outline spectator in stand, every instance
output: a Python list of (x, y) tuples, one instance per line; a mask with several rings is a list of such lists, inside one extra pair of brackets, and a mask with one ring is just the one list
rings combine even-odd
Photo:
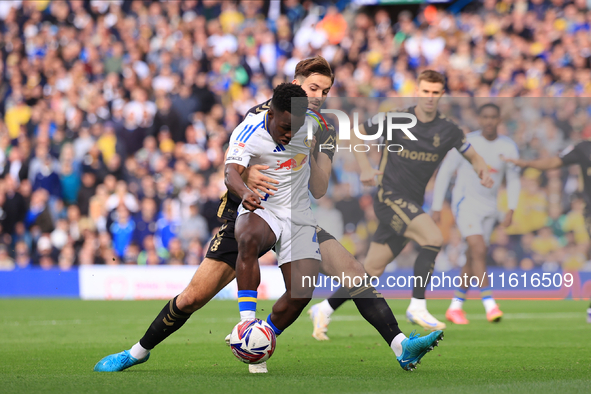
[(120, 258), (124, 256), (124, 253), (129, 244), (131, 243), (136, 226), (134, 221), (125, 205), (119, 205), (116, 211), (117, 213), (117, 219), (109, 228), (113, 241), (113, 247), (116, 254)]
[(154, 236), (158, 228), (156, 216), (157, 212), (157, 207), (155, 201), (150, 198), (144, 198), (141, 203), (141, 210), (135, 222), (136, 222), (135, 230), (133, 236), (133, 241), (138, 245), (143, 245), (145, 237), (149, 235)]
[[(129, 263), (155, 237), (175, 251), (180, 241), (184, 253), (170, 257), (154, 246), (139, 259), (144, 262), (198, 264), (211, 234), (221, 224), (216, 216), (218, 198), (224, 191), (223, 164), (230, 133), (239, 123), (246, 108), (269, 99), (274, 85), (292, 79), (296, 63), (319, 53), (330, 62), (336, 77), (331, 97), (396, 97), (413, 95), (416, 76), (428, 66), (445, 74), (450, 97), (466, 97), (463, 103), (442, 108), (442, 113), (475, 131), (473, 98), (493, 100), (503, 108), (503, 133), (514, 140), (526, 160), (552, 155), (569, 144), (591, 137), (589, 96), (591, 92), (589, 6), (586, 2), (472, 2), (456, 14), (443, 5), (425, 7), (414, 13), (396, 6), (375, 7), (375, 13), (367, 14), (346, 2), (330, 5), (290, 0), (278, 2), (147, 2), (134, 0), (124, 4), (117, 2), (71, 2), (13, 2), (2, 17), (0, 84), (0, 163), (1, 240), (10, 238), (8, 251), (18, 267), (28, 265), (16, 254), (28, 252), (38, 266)], [(507, 238), (494, 246), (491, 261), (506, 267), (534, 267), (535, 240), (550, 225), (564, 246), (551, 259), (579, 266), (581, 254), (588, 260), (590, 246), (576, 199), (581, 169), (575, 167), (542, 175), (525, 170), (521, 200)], [(373, 191), (361, 186), (355, 162), (340, 152), (335, 156), (333, 186), (326, 197), (344, 219), (341, 228), (349, 247), (363, 259), (375, 216), (365, 202)], [(62, 248), (63, 259), (36, 251), (54, 231), (71, 239)], [(126, 229), (135, 220), (134, 247), (125, 232), (109, 235), (113, 225)], [(456, 229), (451, 219), (442, 231), (448, 244)], [(165, 218), (159, 234), (149, 229), (155, 218)], [(561, 97), (541, 103), (533, 97)], [(415, 252), (411, 245), (399, 261)], [(429, 189), (424, 208), (429, 209)], [(510, 98), (523, 96), (519, 104)], [(71, 245), (77, 254), (72, 261)], [(506, 200), (501, 191), (501, 208)]]

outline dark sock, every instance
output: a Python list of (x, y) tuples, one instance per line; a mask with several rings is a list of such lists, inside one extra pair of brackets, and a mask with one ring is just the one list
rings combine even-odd
[(350, 299), (349, 291), (344, 287), (340, 287), (327, 301), (333, 309), (334, 310), (338, 309), (343, 303)]
[[(422, 246), (414, 265), (414, 277), (420, 276), (423, 280), (418, 282), (415, 278), (415, 285), (413, 289), (412, 296), (414, 298), (421, 299), (425, 299), (425, 292), (433, 272), (436, 258), (441, 248), (436, 246)], [(421, 281), (423, 286), (419, 286)]]
[(169, 301), (152, 323), (144, 335), (140, 340), (140, 345), (146, 349), (150, 350), (152, 349), (181, 327), (188, 320), (191, 315), (183, 312), (177, 307), (176, 302), (178, 296)]
[(401, 333), (396, 319), (392, 311), (381, 293), (380, 293), (372, 286), (361, 286), (350, 289), (349, 293), (362, 316), (377, 330), (387, 343), (390, 346), (394, 337)]

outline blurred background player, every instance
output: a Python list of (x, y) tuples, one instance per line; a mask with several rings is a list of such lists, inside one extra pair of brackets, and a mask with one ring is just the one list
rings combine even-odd
[[(508, 227), (511, 223), (513, 214), (518, 202), (520, 190), (520, 176), (519, 169), (513, 165), (502, 160), (502, 156), (514, 159), (518, 159), (518, 148), (510, 138), (498, 135), (497, 129), (501, 121), (500, 107), (489, 102), (478, 109), (478, 119), (481, 129), (467, 134), (467, 140), (477, 153), (481, 155), (487, 164), (490, 175), (494, 182), (492, 188), (483, 187), (472, 167), (456, 150), (451, 150), (443, 161), (436, 178), (432, 206), (434, 222), (439, 223), (442, 206), (452, 175), (457, 171), (456, 181), (452, 194), (452, 208), (459, 231), (468, 244), (467, 259), (460, 276), (478, 277), (480, 281), (480, 293), (486, 312), (487, 320), (498, 323), (503, 315), (493, 298), (486, 274), (486, 256), (491, 234), (498, 218), (497, 203), (497, 194), (504, 177), (507, 183), (508, 201), (508, 209), (501, 226)], [(456, 289), (455, 297), (446, 313), (446, 318), (456, 324), (469, 324), (462, 307), (470, 286), (468, 281)]]
[[(563, 166), (573, 165), (577, 164), (581, 166), (583, 181), (583, 193), (585, 204), (584, 215), (585, 225), (590, 236), (591, 236), (591, 140), (588, 139), (573, 146), (568, 147), (557, 156), (532, 160), (526, 160), (515, 158), (506, 157), (505, 160), (520, 167), (530, 167), (541, 170), (549, 170), (559, 168)], [(587, 311), (587, 321), (591, 324), (591, 304)]]
[[(441, 161), (449, 150), (455, 148), (471, 162), (483, 185), (489, 187), (493, 185), (485, 162), (470, 145), (461, 129), (437, 110), (438, 102), (444, 93), (444, 75), (431, 70), (421, 72), (417, 80), (418, 105), (407, 110), (418, 118), (417, 125), (410, 130), (418, 140), (413, 142), (401, 132), (394, 133), (388, 144), (400, 144), (406, 148), (400, 152), (390, 152), (384, 149), (378, 170), (373, 168), (366, 153), (356, 151), (355, 156), (361, 169), (360, 181), (366, 186), (375, 186), (377, 177), (378, 192), (374, 199), (374, 210), (380, 221), (365, 260), (364, 266), (369, 276), (380, 276), (386, 267), (401, 251), (409, 239), (418, 243), (421, 249), (414, 265), (414, 277), (420, 277), (421, 281), (415, 281), (410, 305), (407, 310), (407, 317), (411, 322), (430, 330), (444, 329), (445, 325), (430, 314), (426, 308), (425, 291), (434, 268), (435, 259), (443, 243), (442, 233), (429, 215), (422, 210), (426, 186)], [(330, 316), (347, 298), (346, 290), (341, 288), (327, 300), (313, 307), (324, 319), (323, 324), (314, 330), (326, 331)], [(362, 134), (375, 134), (379, 129), (386, 130), (386, 117), (376, 121), (374, 117), (358, 127)], [(363, 142), (352, 132), (351, 145)]]

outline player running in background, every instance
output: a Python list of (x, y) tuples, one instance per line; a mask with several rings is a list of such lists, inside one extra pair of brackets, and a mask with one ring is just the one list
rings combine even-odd
[[(425, 291), (434, 268), (435, 259), (443, 243), (442, 234), (432, 218), (422, 210), (425, 190), (428, 182), (448, 151), (455, 148), (471, 163), (484, 186), (491, 187), (492, 182), (485, 162), (470, 145), (459, 127), (437, 111), (438, 102), (444, 92), (444, 75), (427, 69), (418, 76), (417, 85), (418, 105), (407, 110), (419, 120), (411, 131), (418, 140), (413, 142), (401, 132), (392, 134), (392, 140), (386, 144), (401, 144), (406, 148), (399, 152), (389, 152), (384, 148), (378, 171), (373, 168), (366, 152), (354, 152), (361, 169), (361, 181), (366, 186), (375, 186), (377, 177), (378, 194), (374, 199), (374, 210), (380, 221), (363, 265), (369, 276), (380, 276), (386, 267), (401, 251), (410, 238), (418, 243), (421, 249), (414, 265), (414, 276), (422, 279), (415, 282), (411, 302), (407, 310), (407, 318), (412, 322), (430, 330), (445, 329), (445, 324), (434, 318), (426, 308)], [(331, 314), (349, 298), (347, 290), (342, 287), (328, 299), (312, 307), (312, 313), (322, 319), (322, 324), (313, 329), (326, 332)], [(386, 130), (387, 117), (382, 117), (381, 122), (377, 116), (358, 126), (360, 133), (367, 134), (376, 134), (379, 129)], [(351, 133), (351, 145), (364, 143), (355, 134)]]
[[(507, 183), (508, 209), (501, 226), (508, 227), (511, 223), (514, 210), (517, 206), (520, 190), (520, 173), (517, 167), (502, 160), (502, 156), (514, 159), (518, 158), (518, 148), (510, 138), (498, 135), (497, 130), (501, 120), (499, 107), (491, 102), (478, 108), (478, 119), (481, 129), (467, 134), (467, 140), (475, 150), (485, 160), (494, 183), (492, 188), (483, 187), (472, 167), (456, 150), (451, 150), (445, 158), (436, 177), (432, 207), (432, 215), (435, 222), (439, 222), (441, 208), (452, 176), (457, 171), (456, 181), (452, 193), (452, 209), (458, 229), (468, 245), (466, 262), (459, 276), (475, 276), (484, 281), (480, 285), (480, 292), (487, 319), (492, 322), (498, 322), (503, 315), (493, 298), (486, 274), (486, 256), (491, 234), (497, 221), (497, 194), (504, 177)], [(470, 286), (468, 282), (457, 288), (453, 299), (446, 313), (446, 318), (456, 324), (469, 324), (462, 307)]]
[[(584, 213), (586, 229), (591, 237), (591, 140), (585, 140), (573, 146), (570, 146), (561, 152), (558, 156), (533, 160), (526, 160), (507, 157), (505, 160), (520, 167), (530, 167), (542, 170), (548, 170), (576, 164), (580, 165), (582, 171), (583, 181), (583, 192), (584, 200), (586, 205)], [(591, 304), (587, 311), (587, 321), (591, 324)]]
[[(96, 364), (95, 371), (113, 372), (122, 370), (147, 361), (151, 350), (184, 325), (191, 315), (206, 304), (235, 277), (235, 268), (238, 249), (234, 231), (237, 209), (241, 201), (233, 196), (226, 194), (221, 201), (217, 216), (226, 221), (210, 243), (206, 256), (185, 290), (168, 302), (152, 323), (142, 338), (129, 350), (107, 356)], [(380, 294), (369, 289), (372, 297), (367, 298), (362, 294), (355, 298), (355, 302), (362, 315), (382, 336), (392, 348), (404, 369), (412, 369), (424, 354), (417, 357), (408, 354), (413, 351), (416, 336), (410, 338), (405, 354), (395, 342), (392, 329), (396, 321), (387, 303)], [(333, 75), (327, 62), (320, 56), (298, 62), (293, 83), (302, 86), (308, 95), (310, 108), (317, 110), (325, 100), (333, 82)], [(336, 241), (334, 237), (322, 229), (318, 229), (318, 241), (324, 258), (321, 265), (322, 271), (328, 275), (338, 275), (343, 272), (350, 276), (362, 276), (365, 272), (361, 264)], [(311, 185), (324, 179), (330, 175), (332, 157), (335, 152), (325, 149), (319, 152), (317, 148), (311, 158), (312, 163), (317, 160), (319, 164), (311, 168)], [(263, 166), (253, 166), (244, 172), (249, 176), (244, 179), (252, 191), (261, 190), (272, 195), (277, 188), (271, 185), (273, 180), (260, 174), (257, 169), (267, 168)], [(322, 128), (316, 136), (318, 144), (334, 145), (335, 136), (334, 129), (329, 124), (327, 128)], [(270, 100), (251, 109), (249, 113), (256, 114), (270, 109)], [(251, 373), (267, 372), (265, 363), (248, 366)]]

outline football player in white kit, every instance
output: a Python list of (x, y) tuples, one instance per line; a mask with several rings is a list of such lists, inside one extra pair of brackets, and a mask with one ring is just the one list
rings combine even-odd
[[(308, 134), (309, 127), (314, 135), (324, 121), (317, 113), (306, 110), (307, 100), (296, 100), (304, 103), (302, 108), (290, 102), (292, 98), (306, 97), (305, 93), (297, 84), (282, 84), (275, 88), (269, 110), (246, 118), (232, 133), (225, 171), (227, 190), (242, 198), (235, 229), (235, 237), (238, 244), (238, 255), (236, 263), (236, 274), (240, 315), (242, 321), (255, 318), (260, 273), (257, 257), (274, 246), (278, 257), (278, 263), (284, 277), (286, 292), (277, 300), (267, 321), (277, 335), (293, 323), (301, 313), (312, 297), (315, 280), (319, 273), (321, 256), (316, 233), (316, 221), (311, 211), (308, 187), (310, 169), (308, 163), (311, 144)], [(371, 285), (363, 284), (350, 289), (351, 295), (363, 316), (378, 330), (391, 346), (402, 368), (409, 371), (415, 369), (422, 357), (434, 347), (443, 336), (443, 331), (437, 330), (424, 337), (413, 334), (407, 338), (402, 332), (394, 316), (381, 295)], [(257, 194), (245, 186), (240, 175), (248, 165), (256, 164), (268, 167), (262, 173), (279, 181), (274, 195), (260, 199)], [(375, 318), (386, 319), (380, 325)], [(343, 266), (344, 272), (355, 272)], [(313, 280), (303, 281), (304, 276)]]
[[(468, 278), (474, 276), (479, 277), (481, 298), (485, 308), (487, 319), (492, 322), (499, 322), (503, 314), (494, 300), (486, 274), (486, 256), (491, 234), (497, 221), (497, 194), (504, 177), (507, 183), (508, 203), (508, 210), (501, 225), (506, 227), (511, 224), (513, 212), (517, 206), (520, 190), (520, 175), (519, 168), (510, 163), (503, 161), (502, 157), (518, 159), (518, 148), (510, 138), (498, 135), (497, 130), (500, 120), (500, 107), (489, 102), (478, 109), (478, 118), (481, 129), (467, 134), (467, 140), (484, 159), (489, 168), (489, 172), (494, 181), (493, 188), (483, 187), (471, 164), (455, 150), (449, 152), (443, 162), (436, 178), (432, 208), (434, 219), (438, 222), (445, 195), (453, 174), (457, 170), (456, 182), (452, 192), (452, 209), (458, 229), (468, 245), (467, 258), (461, 273), (462, 278), (466, 273)], [(446, 318), (456, 324), (468, 324), (462, 305), (470, 286), (469, 281), (458, 288), (446, 313)]]
[[(295, 84), (281, 84), (275, 89), (270, 110), (249, 116), (236, 128), (231, 137), (225, 172), (228, 190), (242, 198), (236, 223), (235, 234), (238, 245), (238, 256), (236, 266), (239, 308), (242, 320), (255, 319), (257, 289), (261, 279), (257, 256), (275, 246), (279, 266), (282, 270), (287, 290), (285, 297), (302, 299), (303, 307), (307, 304), (305, 298), (310, 298), (314, 288), (309, 288), (292, 297), (291, 283), (302, 283), (300, 276), (305, 275), (317, 278), (321, 257), (316, 235), (316, 221), (311, 211), (308, 190), (310, 168), (308, 163), (311, 143), (307, 131), (309, 121), (315, 134), (319, 127), (317, 115), (306, 109), (307, 97), (303, 89)], [(279, 181), (278, 188), (274, 195), (261, 199), (244, 184), (240, 175), (248, 166), (257, 164), (269, 167), (260, 172)], [(283, 321), (298, 318), (291, 309), (300, 307), (292, 302), (282, 307), (280, 298), (271, 325), (289, 326), (293, 321)], [(300, 99), (291, 104), (293, 97)]]

